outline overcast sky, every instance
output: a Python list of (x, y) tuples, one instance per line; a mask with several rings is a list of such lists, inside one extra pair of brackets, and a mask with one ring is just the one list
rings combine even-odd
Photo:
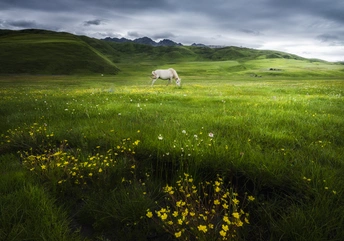
[(240, 46), (258, 49), (265, 49), (278, 50), (299, 55), (308, 58), (318, 58), (330, 61), (344, 61), (344, 0), (185, 0), (0, 0), (0, 28), (17, 30), (31, 28), (45, 29), (57, 31), (64, 31), (79, 35), (85, 35), (96, 38), (115, 37), (123, 37), (131, 39), (147, 36), (156, 41), (166, 38), (185, 45), (199, 43), (215, 45)]

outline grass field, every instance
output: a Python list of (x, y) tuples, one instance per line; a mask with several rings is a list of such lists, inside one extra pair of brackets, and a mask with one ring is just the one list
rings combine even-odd
[[(120, 71), (117, 75), (60, 75), (54, 76), (36, 75), (0, 75), (0, 132), (1, 136), (0, 161), (1, 178), (0, 187), (0, 240), (175, 240), (241, 240), (341, 240), (344, 235), (344, 179), (343, 175), (344, 137), (344, 74), (343, 65), (287, 59), (259, 59), (246, 61), (190, 62), (158, 65), (152, 62), (118, 63)], [(149, 74), (157, 67), (174, 67), (182, 79), (182, 86), (168, 85), (160, 79), (151, 88)]]

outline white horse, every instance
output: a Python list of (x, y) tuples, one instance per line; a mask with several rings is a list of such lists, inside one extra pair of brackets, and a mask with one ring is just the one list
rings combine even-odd
[(181, 80), (178, 75), (176, 71), (172, 68), (171, 68), (164, 70), (160, 69), (153, 71), (152, 72), (152, 82), (151, 86), (153, 86), (156, 80), (160, 78), (161, 79), (168, 80), (168, 81), (167, 85), (172, 82), (172, 79), (175, 79), (176, 85), (179, 86), (180, 86), (181, 82)]

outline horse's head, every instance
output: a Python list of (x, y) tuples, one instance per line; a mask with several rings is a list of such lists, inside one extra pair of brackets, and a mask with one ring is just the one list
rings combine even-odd
[(177, 78), (176, 81), (176, 85), (180, 86), (181, 84), (181, 78)]

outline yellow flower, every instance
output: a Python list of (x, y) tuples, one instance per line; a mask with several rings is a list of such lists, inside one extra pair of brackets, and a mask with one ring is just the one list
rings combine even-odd
[(229, 229), (228, 226), (229, 225), (224, 225), (223, 223), (222, 228), (226, 233)]
[(225, 209), (228, 209), (230, 207), (226, 204), (224, 204), (221, 206)]
[(208, 231), (206, 226), (204, 225), (200, 225), (197, 227), (199, 231), (201, 231), (205, 233)]
[(222, 237), (225, 237), (226, 236), (226, 232), (222, 230), (219, 232)]
[(174, 193), (173, 188), (174, 187), (166, 185), (166, 187), (164, 187), (164, 191), (165, 193), (169, 193), (171, 195), (175, 194)]
[(229, 220), (228, 216), (224, 216), (223, 219), (223, 221), (227, 223), (227, 224), (231, 224), (230, 220)]
[(175, 237), (177, 238), (181, 237), (182, 232), (180, 231), (175, 233)]
[(165, 212), (164, 214), (162, 214), (160, 218), (162, 219), (160, 220), (166, 220), (168, 216)]
[(160, 208), (162, 209), (158, 212), (162, 212), (163, 213), (167, 212), (166, 208)]
[(178, 215), (178, 211), (174, 211), (172, 215), (172, 216), (177, 217)]
[(237, 219), (239, 219), (240, 216), (238, 212), (234, 212), (233, 214), (232, 212), (232, 216)]
[(148, 210), (146, 214), (146, 215), (148, 218), (152, 218), (153, 217), (153, 213), (152, 212)]
[(252, 196), (248, 196), (248, 200), (250, 201), (254, 201), (256, 199)]
[(216, 199), (215, 201), (214, 199), (214, 205), (219, 205), (220, 203), (220, 201)]
[(188, 214), (188, 210), (187, 207), (183, 213), (182, 211), (182, 216), (186, 217)]
[(46, 169), (46, 165), (41, 165), (42, 170), (45, 170)]
[(99, 168), (98, 172), (100, 173), (103, 172), (102, 168)]
[(91, 173), (87, 174), (91, 177), (93, 176), (93, 173)]
[(239, 204), (239, 200), (235, 198), (235, 199), (232, 200), (235, 205), (238, 205)]
[(183, 224), (183, 220), (182, 219), (178, 219), (178, 224), (181, 225)]
[(217, 186), (215, 189), (215, 192), (220, 192), (221, 190), (222, 189)]
[(184, 203), (181, 199), (180, 201), (176, 202), (176, 206), (179, 207), (181, 207), (185, 205), (185, 201)]
[(236, 225), (239, 227), (243, 226), (243, 222), (239, 220)]

